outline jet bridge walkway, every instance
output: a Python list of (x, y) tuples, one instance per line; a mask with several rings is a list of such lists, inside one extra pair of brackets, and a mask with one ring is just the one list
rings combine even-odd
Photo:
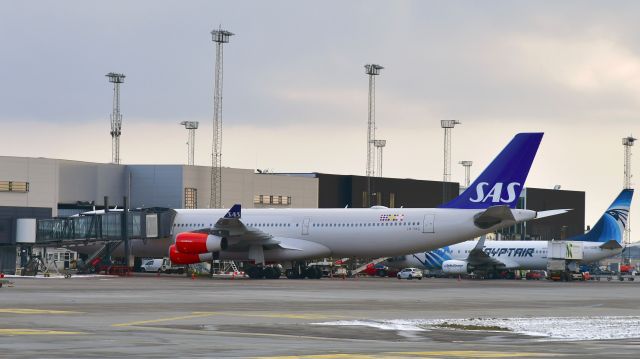
[(175, 211), (165, 208), (151, 208), (126, 211), (119, 210), (106, 212), (100, 211), (92, 212), (74, 217), (36, 220), (36, 231), (35, 246), (55, 247), (63, 247), (69, 245), (76, 245), (80, 243), (101, 243), (122, 241), (126, 238), (131, 239), (144, 239), (165, 238), (171, 236), (171, 229), (175, 215)]

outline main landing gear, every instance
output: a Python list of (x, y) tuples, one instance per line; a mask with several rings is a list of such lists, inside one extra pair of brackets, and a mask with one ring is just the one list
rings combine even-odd
[(267, 267), (257, 266), (252, 266), (247, 271), (247, 275), (252, 279), (279, 279), (282, 275), (280, 268), (271, 266)]
[(306, 278), (313, 279), (318, 279), (322, 278), (323, 274), (321, 268), (316, 266), (307, 266), (303, 264), (294, 264), (291, 269), (286, 269), (286, 277), (289, 279), (302, 279)]
[[(321, 268), (314, 266), (307, 266), (303, 263), (295, 264), (290, 269), (286, 269), (285, 274), (287, 279), (302, 279), (306, 278), (313, 279), (320, 279), (323, 275)], [(250, 279), (278, 279), (281, 277), (282, 273), (281, 269), (276, 266), (251, 266), (246, 272)]]

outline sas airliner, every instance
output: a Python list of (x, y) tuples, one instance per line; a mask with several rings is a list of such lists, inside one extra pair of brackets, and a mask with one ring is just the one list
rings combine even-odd
[[(542, 138), (543, 133), (520, 133), (514, 138), (480, 175), (472, 185), (458, 197), (438, 208), (395, 208), (377, 207), (362, 209), (255, 209), (241, 210), (240, 205), (235, 205), (227, 212), (217, 209), (177, 209), (173, 230), (174, 242), (169, 249), (170, 259), (177, 264), (189, 264), (219, 259), (251, 261), (257, 264), (248, 271), (251, 278), (279, 278), (279, 270), (264, 264), (281, 261), (292, 266), (287, 271), (288, 278), (316, 277), (320, 274), (304, 266), (302, 260), (325, 257), (382, 257), (435, 249), (476, 237), (516, 223), (562, 213), (562, 210), (540, 212), (514, 209)], [(141, 255), (134, 247), (133, 252)], [(145, 255), (155, 255), (146, 251)]]
[(171, 238), (146, 241), (131, 241), (131, 253), (136, 256), (159, 257), (168, 255), (174, 264), (191, 264), (210, 261), (214, 259), (250, 261), (256, 264), (247, 271), (251, 278), (279, 278), (281, 274), (278, 268), (266, 263), (281, 262), (289, 267), (286, 273), (288, 278), (317, 278), (322, 274), (314, 267), (306, 267), (303, 260), (326, 257), (384, 257), (426, 251), (461, 242), (520, 222), (562, 213), (563, 209), (542, 212), (514, 209), (542, 138), (543, 133), (522, 133), (516, 135), (480, 175), (472, 185), (459, 196), (437, 208), (396, 208), (376, 207), (361, 209), (241, 209), (240, 205), (234, 205), (228, 212), (220, 209), (176, 209)]
[[(543, 270), (547, 268), (547, 258), (549, 241), (488, 241), (480, 240), (468, 241), (428, 252), (423, 252), (389, 259), (386, 264), (394, 268), (415, 267), (426, 269), (440, 269), (447, 274), (467, 274), (475, 271), (487, 273), (510, 269)], [(592, 229), (587, 233), (566, 239), (572, 241), (583, 241), (583, 262), (588, 263), (594, 262), (620, 254), (622, 250), (621, 241), (628, 222), (629, 211), (633, 194), (633, 189), (624, 189), (605, 212)]]

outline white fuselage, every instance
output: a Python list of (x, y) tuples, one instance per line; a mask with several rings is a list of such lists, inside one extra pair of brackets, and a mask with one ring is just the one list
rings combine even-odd
[[(517, 241), (485, 241), (484, 252), (493, 258), (503, 263), (505, 269), (542, 270), (547, 268), (549, 241)], [(435, 251), (424, 253), (424, 252), (407, 255), (402, 259), (394, 259), (389, 262), (391, 266), (400, 268), (409, 267), (416, 267), (426, 269), (440, 269), (443, 260), (467, 260), (469, 253), (477, 244), (477, 240), (472, 240), (442, 248)], [(611, 257), (620, 253), (622, 249), (606, 249), (600, 248), (601, 242), (583, 242), (583, 262), (588, 263)]]
[[(425, 209), (369, 208), (365, 209), (243, 209), (241, 222), (250, 229), (265, 232), (284, 245), (297, 249), (309, 242), (312, 246), (311, 251), (315, 257), (351, 257), (374, 258), (426, 251), (461, 242), (519, 222), (535, 218), (536, 212), (528, 210), (511, 210), (516, 221), (506, 221), (498, 225), (485, 229), (478, 228), (474, 223), (474, 215), (485, 211), (481, 209)], [(169, 245), (174, 241), (177, 234), (200, 229), (213, 228), (217, 220), (225, 215), (226, 210), (218, 209), (178, 209), (172, 229), (172, 239), (159, 240), (132, 241), (132, 254), (141, 257), (158, 257), (167, 255)], [(265, 261), (281, 261), (305, 257), (302, 251), (279, 249), (264, 250)], [(221, 251), (218, 258), (243, 260), (248, 258), (248, 253), (244, 251), (233, 252)]]

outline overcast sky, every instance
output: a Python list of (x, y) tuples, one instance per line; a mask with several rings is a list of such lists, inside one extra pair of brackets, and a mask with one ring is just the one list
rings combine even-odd
[[(236, 34), (225, 47), (223, 166), (364, 175), (366, 151), (367, 79), (362, 65), (376, 62), (386, 67), (377, 79), (377, 136), (387, 140), (383, 171), (385, 176), (440, 180), (442, 176), (442, 118), (463, 122), (453, 130), (453, 180), (463, 181), (462, 160), (473, 160), (472, 176), (477, 174), (518, 131), (542, 131), (546, 134), (526, 184), (547, 189), (559, 183), (565, 189), (586, 191), (587, 223), (592, 225), (621, 189), (623, 177), (623, 136), (640, 133), (640, 3), (632, 1), (591, 2), (583, 1), (439, 1), (87, 1), (75, 1), (3, 1), (0, 5), (0, 140), (0, 155), (31, 156), (106, 162), (111, 161), (109, 128), (112, 88), (104, 75), (112, 71), (127, 74), (122, 90), (123, 133), (121, 150), (124, 163), (184, 163), (186, 159), (186, 131), (177, 124), (183, 120), (201, 121), (196, 138), (196, 164), (205, 165), (210, 162), (214, 52), (209, 32), (220, 25)], [(640, 145), (632, 162), (640, 182)], [(640, 211), (637, 197), (632, 211)]]

